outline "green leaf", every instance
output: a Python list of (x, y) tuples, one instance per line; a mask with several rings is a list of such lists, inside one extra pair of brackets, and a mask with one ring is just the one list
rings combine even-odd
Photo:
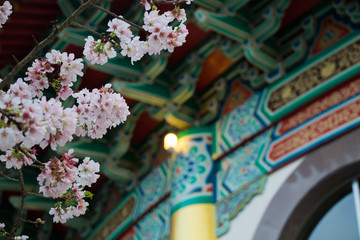
[(92, 201), (93, 198), (93, 194), (90, 192), (89, 191), (85, 191), (85, 196), (86, 198), (90, 198)]

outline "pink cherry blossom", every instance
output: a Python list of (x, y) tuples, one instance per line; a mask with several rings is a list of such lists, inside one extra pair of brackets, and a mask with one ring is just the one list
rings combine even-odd
[[(76, 59), (74, 54), (52, 50), (42, 59), (36, 59), (28, 69), (24, 78), (20, 78), (5, 91), (0, 90), (0, 150), (5, 153), (0, 156), (0, 162), (4, 163), (6, 168), (20, 169), (24, 166), (33, 165), (34, 161), (41, 165), (36, 159), (34, 146), (38, 145), (43, 148), (50, 145), (53, 150), (58, 146), (63, 146), (73, 139), (73, 135), (80, 136), (87, 135), (92, 138), (102, 138), (110, 128), (115, 127), (126, 120), (130, 113), (129, 108), (122, 96), (111, 89), (111, 84), (106, 84), (103, 88), (90, 90), (84, 89), (74, 94), (72, 86), (83, 73), (84, 64), (82, 59)], [(87, 37), (84, 50), (85, 58), (93, 64), (104, 64), (111, 58), (116, 56), (115, 47), (121, 47), (121, 54), (130, 58), (132, 63), (139, 60), (146, 54), (158, 54), (163, 50), (170, 52), (184, 43), (187, 35), (185, 10), (177, 6), (171, 11), (161, 13), (152, 1), (141, 0), (141, 4), (145, 6), (145, 11), (142, 28), (146, 31), (146, 38), (141, 38), (132, 32), (129, 24), (117, 18), (108, 22), (108, 27), (109, 36), (96, 40), (91, 36)], [(69, 219), (85, 214), (88, 204), (84, 199), (93, 195), (84, 190), (85, 186), (91, 186), (99, 178), (100, 164), (87, 157), (81, 161), (73, 156), (74, 151), (71, 149), (59, 158), (54, 158), (45, 163), (37, 179), (39, 186), (39, 192), (58, 201), (49, 213), (54, 216), (54, 222), (64, 223)], [(6, 0), (0, 8), (0, 29), (12, 12), (12, 5)], [(52, 86), (58, 95), (53, 98), (47, 98), (43, 95), (43, 91)], [(64, 107), (62, 100), (66, 100), (71, 94), (77, 103), (70, 107)], [(29, 237), (24, 235), (13, 239), (26, 239)], [(0, 231), (6, 226), (0, 222)], [(186, 4), (190, 4), (193, 0), (187, 0)]]
[(85, 58), (91, 62), (91, 64), (98, 64), (102, 65), (106, 63), (110, 57), (111, 58), (116, 57), (116, 53), (112, 46), (113, 45), (109, 42), (103, 43), (99, 38), (96, 42), (92, 36), (88, 36), (85, 40), (86, 41), (84, 50), (83, 52), (85, 56)]
[(100, 171), (100, 164), (96, 162), (95, 162), (88, 157), (86, 157), (83, 161), (83, 163), (78, 166), (79, 174), (79, 176), (77, 180), (81, 186), (92, 186), (90, 185), (96, 182), (96, 180), (101, 176), (97, 174), (96, 173)]
[[(62, 53), (56, 50), (51, 50), (51, 52), (47, 53), (46, 56), (47, 59), (43, 60), (36, 59), (33, 63), (31, 67), (28, 68), (27, 77), (23, 80), (30, 81), (31, 92), (38, 97), (42, 97), (42, 91), (52, 85), (58, 93), (60, 98), (63, 100), (67, 99), (73, 92), (71, 88), (70, 88), (77, 79), (78, 76), (84, 76), (82, 71), (84, 66), (81, 59), (75, 59), (75, 55), (71, 53), (70, 54), (66, 53), (67, 52)], [(49, 80), (49, 75), (51, 77)]]
[(141, 0), (141, 4), (144, 5), (146, 11), (147, 9), (147, 11), (150, 10), (151, 6), (150, 3), (146, 0)]
[(12, 12), (12, 6), (9, 1), (5, 1), (3, 5), (1, 6), (0, 7), (0, 28), (2, 28), (2, 26), (7, 20), (9, 16)]
[[(34, 162), (33, 161), (32, 159), (21, 152), (16, 150), (9, 150), (7, 151), (6, 151), (5, 155), (0, 155), (0, 160), (1, 162), (5, 162), (6, 166), (6, 168), (10, 169), (12, 168), (19, 169), (24, 165), (30, 165)], [(29, 154), (32, 158), (36, 158), (34, 154), (29, 153)]]
[(94, 89), (90, 93), (86, 88), (77, 93), (73, 94), (73, 96), (76, 100), (78, 106), (74, 106), (73, 109), (78, 113), (78, 123), (76, 131), (76, 136), (85, 136), (86, 134), (92, 138), (101, 138), (106, 132), (108, 128), (114, 127), (125, 121), (127, 117), (130, 113), (127, 105), (123, 97), (119, 93), (114, 93), (112, 89), (110, 89), (111, 83), (100, 89)]
[(0, 149), (1, 151), (5, 151), (8, 149), (12, 148), (17, 142), (16, 134), (17, 134), (15, 130), (10, 127), (2, 127), (4, 128), (0, 128), (0, 139), (1, 137)]
[(109, 29), (108, 27), (107, 31), (112, 33), (116, 35), (119, 38), (121, 42), (130, 42), (131, 38), (134, 36), (131, 30), (130, 29), (130, 24), (126, 23), (126, 22), (119, 19), (117, 18), (115, 18), (108, 22)]
[(23, 235), (21, 236), (15, 236), (14, 239), (17, 240), (27, 240), (29, 237), (27, 235)]

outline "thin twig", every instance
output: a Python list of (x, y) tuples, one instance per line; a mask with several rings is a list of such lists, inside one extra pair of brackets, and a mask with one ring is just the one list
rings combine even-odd
[(96, 4), (92, 3), (92, 6), (108, 14), (125, 22), (131, 25), (132, 26), (137, 28), (142, 31), (145, 31), (142, 27), (132, 22), (125, 19), (126, 18), (121, 17), (110, 11), (101, 7)]
[(38, 46), (39, 43), (33, 34), (32, 37), (36, 45), (37, 44)]
[(162, 0), (153, 0), (154, 3), (163, 4), (170, 4), (174, 5), (182, 3), (187, 2), (187, 0), (168, 0), (170, 1)]
[(0, 113), (5, 116), (5, 117), (9, 119), (9, 121), (13, 122), (15, 124), (19, 131), (20, 131), (24, 130), (22, 128), (22, 124), (14, 119), (13, 118), (10, 114), (11, 113), (7, 113), (4, 109), (0, 109)]
[(103, 35), (88, 27), (84, 25), (76, 23), (77, 22), (73, 22), (71, 25), (75, 27), (82, 28), (94, 34), (95, 35), (100, 36), (98, 37), (103, 38)]
[(30, 164), (32, 165), (29, 165), (29, 167), (34, 167), (35, 168), (42, 169), (45, 167), (43, 166), (38, 165), (34, 164)]
[(73, 22), (72, 25), (75, 27), (82, 28), (86, 30), (87, 30), (95, 35), (96, 35), (101, 39), (105, 39), (106, 41), (110, 41), (114, 46), (118, 46), (118, 45), (115, 41), (110, 38), (110, 36), (104, 36), (104, 35), (99, 33), (92, 29), (84, 25), (76, 23), (77, 22)]
[(13, 237), (21, 222), (24, 206), (25, 202), (26, 194), (24, 182), (23, 174), (21, 169), (18, 170), (18, 171), (21, 188), (21, 194), (22, 192), (21, 198), (22, 196), (21, 203), (19, 211), (19, 217), (18, 217), (13, 229), (11, 233), (10, 234), (10, 240), (12, 236)]
[(50, 197), (45, 197), (44, 195), (37, 193), (31, 192), (27, 192), (27, 195), (37, 197), (45, 198), (50, 199), (54, 199)]
[(18, 181), (20, 180), (6, 176), (1, 170), (0, 172), (0, 176), (5, 178), (6, 179), (10, 181), (16, 182), (20, 182)]
[(51, 34), (42, 41), (32, 49), (30, 53), (12, 69), (12, 71), (4, 78), (2, 82), (0, 82), (0, 89), (2, 89), (8, 84), (12, 81), (19, 72), (21, 70), (31, 61), (36, 57), (37, 53), (41, 50), (51, 42), (55, 40), (59, 33), (64, 29), (71, 25), (71, 24), (79, 14), (80, 14), (85, 10), (92, 6), (94, 0), (88, 0), (88, 1), (80, 5), (78, 9), (73, 12), (63, 23), (55, 27)]
[(13, 55), (11, 55), (13, 59), (14, 59), (16, 63), (20, 63), (19, 62), (15, 55), (11, 54)]
[(42, 162), (31, 156), (28, 152), (21, 148), (21, 146), (16, 146), (15, 149), (22, 152), (22, 153), (28, 157), (35, 162), (41, 165), (41, 166), (45, 166), (46, 165)]
[(37, 227), (39, 227), (37, 226), (41, 223), (40, 222), (29, 220), (21, 218), (21, 221), (27, 223), (34, 224), (36, 228)]

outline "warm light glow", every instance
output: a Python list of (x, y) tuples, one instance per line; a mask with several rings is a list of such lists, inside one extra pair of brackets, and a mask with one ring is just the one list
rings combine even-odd
[(169, 133), (165, 135), (164, 140), (164, 146), (165, 150), (167, 150), (171, 149), (176, 150), (178, 142), (178, 140), (177, 136), (173, 133)]

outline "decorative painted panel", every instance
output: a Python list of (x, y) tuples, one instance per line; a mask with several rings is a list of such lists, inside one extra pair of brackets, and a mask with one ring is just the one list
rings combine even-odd
[(266, 122), (273, 122), (284, 116), (295, 109), (312, 99), (353, 76), (359, 72), (360, 68), (360, 40), (355, 39), (347, 44), (332, 51), (333, 55), (319, 59), (318, 62), (314, 62), (309, 66), (294, 72), (282, 80), (270, 86), (265, 90), (259, 110), (257, 112), (260, 117)]
[(212, 128), (202, 128), (198, 129), (194, 129), (189, 131), (183, 132), (179, 139), (179, 143), (181, 150), (181, 154), (178, 154), (173, 164), (172, 169), (171, 202), (172, 200), (172, 212), (174, 212), (180, 208), (195, 203), (210, 203), (214, 202), (213, 194), (213, 190), (215, 182), (214, 166), (214, 162), (212, 158)]
[(337, 106), (326, 111), (317, 117), (303, 124), (272, 142), (266, 155), (265, 161), (272, 167), (276, 167), (290, 159), (295, 157), (308, 150), (317, 146), (325, 141), (330, 139), (360, 124), (360, 94), (354, 97)]
[(255, 196), (263, 191), (266, 181), (266, 177), (262, 176), (255, 181), (241, 188), (227, 197), (221, 201), (216, 203), (217, 220), (216, 235), (220, 236), (224, 234), (228, 231), (230, 227), (230, 223), (231, 219), (235, 217), (252, 199)]
[[(96, 229), (92, 232), (88, 238), (93, 240), (100, 239), (115, 239), (120, 234), (134, 221), (155, 204), (170, 191), (170, 176), (169, 161), (164, 161), (140, 182), (137, 187), (133, 190), (124, 198), (121, 201), (107, 216), (102, 222), (96, 224)], [(163, 219), (167, 220), (170, 216), (170, 211), (168, 211), (168, 215), (166, 219), (163, 216), (157, 220), (159, 221)], [(163, 212), (162, 208), (160, 208), (159, 212)], [(167, 205), (162, 207), (166, 207)]]
[(217, 173), (217, 201), (220, 201), (235, 192), (252, 182), (268, 171), (262, 167), (259, 163), (259, 159), (263, 158), (265, 153), (266, 148), (271, 139), (270, 136), (270, 132), (268, 131), (253, 140), (237, 150), (219, 162), (220, 167)]
[(360, 93), (360, 77), (358, 76), (352, 81), (350, 81), (332, 90), (328, 93), (315, 101), (304, 107), (280, 121), (280, 123), (276, 126), (274, 134), (277, 136), (279, 136), (298, 126), (303, 123), (320, 114), (326, 110)]
[(134, 235), (129, 239), (134, 240), (162, 240), (167, 239), (170, 233), (170, 216), (171, 204), (169, 199), (162, 203), (156, 208), (154, 209), (139, 222), (134, 228)]
[(252, 96), (247, 99), (244, 103), (239, 105), (233, 110), (219, 121), (217, 122), (216, 127), (216, 133), (217, 137), (216, 142), (216, 156), (220, 156), (220, 155), (233, 147), (245, 139), (251, 136), (259, 131), (264, 128), (263, 123), (259, 120), (255, 114), (256, 107), (258, 103), (260, 94), (256, 91)]

